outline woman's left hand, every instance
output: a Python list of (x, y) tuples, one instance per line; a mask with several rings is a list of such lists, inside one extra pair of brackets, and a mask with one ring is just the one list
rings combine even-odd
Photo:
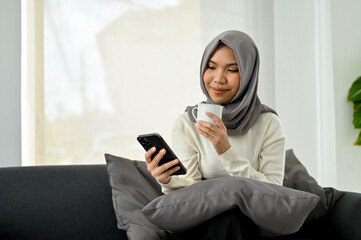
[(205, 113), (216, 122), (216, 125), (213, 124), (205, 121), (202, 121), (198, 120), (197, 123), (196, 127), (197, 131), (205, 137), (211, 142), (215, 149), (219, 156), (220, 155), (221, 155), (228, 150), (231, 146), (229, 142), (226, 126), (223, 123), (220, 118), (213, 114), (209, 112)]

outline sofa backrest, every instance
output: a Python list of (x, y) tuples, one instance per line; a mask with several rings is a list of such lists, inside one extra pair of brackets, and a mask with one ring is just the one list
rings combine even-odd
[(0, 168), (0, 239), (113, 239), (127, 239), (124, 231), (118, 230), (112, 200), (111, 190), (105, 165), (81, 165), (79, 166), (44, 166)]

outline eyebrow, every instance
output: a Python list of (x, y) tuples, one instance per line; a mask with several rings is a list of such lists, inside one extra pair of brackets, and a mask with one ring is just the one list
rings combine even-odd
[[(238, 64), (236, 63), (228, 63), (230, 64), (226, 64), (226, 66), (231, 66), (235, 65), (238, 66)], [(208, 60), (208, 62), (210, 62), (214, 64), (218, 64), (217, 63), (211, 60)]]

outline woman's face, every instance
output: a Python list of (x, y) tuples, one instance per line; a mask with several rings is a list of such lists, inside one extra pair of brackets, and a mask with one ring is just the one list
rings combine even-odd
[(209, 95), (214, 102), (220, 104), (226, 103), (232, 100), (239, 90), (241, 77), (239, 71), (237, 63), (236, 58), (232, 49), (225, 45), (221, 45), (214, 51), (209, 60), (207, 64), (207, 67), (203, 75), (203, 79), (205, 87)]

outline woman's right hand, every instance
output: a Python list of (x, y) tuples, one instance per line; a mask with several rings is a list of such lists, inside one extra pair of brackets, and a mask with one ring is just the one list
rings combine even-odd
[(159, 182), (163, 184), (166, 184), (170, 182), (171, 178), (171, 174), (179, 170), (180, 168), (179, 166), (173, 167), (180, 162), (177, 158), (160, 166), (158, 165), (160, 161), (163, 157), (165, 155), (166, 151), (165, 149), (160, 150), (158, 154), (152, 159), (151, 156), (156, 152), (156, 148), (154, 147), (150, 149), (145, 153), (145, 158), (147, 166), (147, 169), (155, 179)]

